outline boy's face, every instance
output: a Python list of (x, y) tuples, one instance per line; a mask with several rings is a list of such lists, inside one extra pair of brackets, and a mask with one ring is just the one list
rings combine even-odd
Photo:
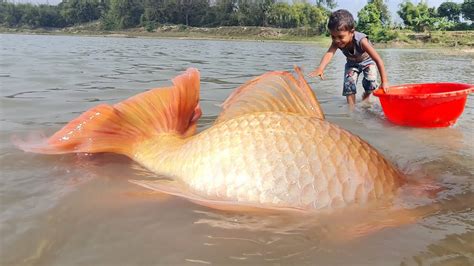
[(337, 46), (339, 48), (344, 48), (348, 46), (348, 45), (352, 43), (354, 33), (354, 29), (353, 29), (349, 31), (345, 30), (340, 31), (336, 30), (334, 31), (330, 31), (332, 40)]

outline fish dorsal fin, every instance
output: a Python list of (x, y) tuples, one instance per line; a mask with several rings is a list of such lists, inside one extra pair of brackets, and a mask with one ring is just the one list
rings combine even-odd
[(299, 67), (294, 67), (297, 74), (297, 80), (290, 72), (275, 71), (264, 74), (246, 83), (234, 91), (222, 105), (223, 111), (217, 119), (216, 123), (224, 121), (236, 116), (256, 112), (283, 112), (300, 114), (314, 117), (324, 120), (324, 114), (315, 95), (306, 81)]

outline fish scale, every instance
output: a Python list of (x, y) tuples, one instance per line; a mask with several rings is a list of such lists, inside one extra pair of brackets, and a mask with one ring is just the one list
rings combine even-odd
[[(312, 117), (280, 112), (264, 112), (241, 115), (217, 124), (201, 133), (180, 142), (174, 149), (156, 153), (140, 153), (151, 155), (135, 159), (149, 168), (157, 167), (155, 171), (172, 176), (186, 184), (191, 191), (208, 199), (217, 200), (242, 202), (264, 206), (276, 206), (315, 209), (340, 207), (355, 203), (362, 203), (391, 194), (400, 186), (400, 174), (382, 156), (363, 140), (326, 121)], [(157, 138), (155, 146), (160, 146), (163, 139)], [(146, 143), (142, 148), (149, 151), (150, 143)]]

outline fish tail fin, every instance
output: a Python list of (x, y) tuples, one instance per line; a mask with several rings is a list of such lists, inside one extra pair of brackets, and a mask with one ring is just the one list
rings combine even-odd
[(13, 142), (21, 149), (28, 152), (47, 154), (58, 154), (80, 152), (86, 152), (90, 153), (101, 152), (113, 152), (123, 154), (127, 153), (126, 149), (129, 147), (132, 141), (130, 129), (131, 125), (123, 121), (114, 107), (103, 104), (90, 109), (77, 118), (71, 121), (65, 126), (50, 137), (38, 136), (30, 135), (28, 139), (22, 140), (14, 137)]
[(190, 68), (184, 73), (173, 79), (174, 87), (153, 89), (130, 98), (113, 106), (103, 104), (89, 110), (70, 122), (64, 127), (49, 138), (43, 138), (35, 141), (31, 140), (24, 141), (16, 138), (12, 141), (23, 151), (47, 154), (56, 154), (85, 152), (89, 153), (108, 152), (123, 154), (129, 156), (133, 155), (134, 144), (164, 133), (176, 134), (186, 137), (195, 133), (197, 120), (201, 114), (199, 103), (199, 73), (197, 69)]

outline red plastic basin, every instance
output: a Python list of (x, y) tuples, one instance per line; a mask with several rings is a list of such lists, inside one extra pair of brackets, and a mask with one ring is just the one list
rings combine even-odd
[(474, 92), (474, 84), (450, 83), (424, 83), (420, 84), (408, 84), (390, 87), (387, 94), (381, 89), (376, 90), (373, 94), (379, 98), (385, 115), (389, 121), (399, 125), (417, 127), (446, 127), (454, 124), (458, 118), (463, 112), (468, 94)]

